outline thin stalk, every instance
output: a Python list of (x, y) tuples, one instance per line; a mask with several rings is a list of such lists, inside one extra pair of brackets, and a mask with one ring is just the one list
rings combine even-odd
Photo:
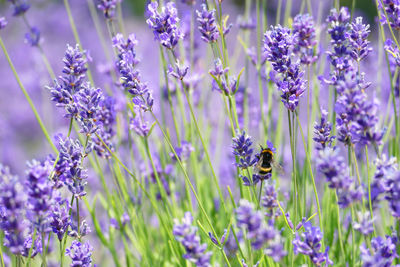
[(1, 37), (0, 38), (0, 45), (12, 71), (17, 82), (24, 95), (30, 106), (34, 114), (36, 119), (40, 126), (40, 127), (46, 138), (46, 139), (55, 153), (59, 152), (53, 143), (50, 136), (47, 131), (37, 110), (33, 102), (21, 81), (17, 72), (8, 53)]
[(368, 148), (366, 144), (365, 149), (366, 159), (367, 177), (368, 191), (368, 195), (369, 209), (371, 218), (374, 231), (374, 236), (376, 236), (376, 232), (375, 228), (373, 212), (372, 205), (371, 188), (371, 184), (369, 172), (369, 163)]
[[(34, 232), (32, 238), (32, 244), (29, 250), (26, 266), (27, 267), (31, 266), (30, 265), (30, 263), (33, 247), (34, 246), (37, 232), (37, 230), (35, 227)], [(5, 262), (2, 262), (3, 265), (1, 266), (5, 266), (4, 263)], [(1, 248), (1, 244), (0, 246)], [(1, 259), (3, 260), (3, 258)]]
[[(80, 51), (83, 52), (83, 47), (81, 42), (79, 36), (72, 13), (70, 8), (69, 1), (67, 0), (63, 0), (67, 13), (70, 24), (71, 29), (72, 29), (75, 40), (79, 46)], [(87, 70), (87, 74), (88, 78), (92, 85), (94, 85), (94, 81), (90, 70), (88, 64), (86, 63)]]
[[(306, 152), (306, 156), (309, 168), (312, 181), (313, 185), (314, 193), (318, 211), (318, 215), (320, 223), (321, 232), (323, 232), (323, 224), (321, 212), (320, 204), (317, 190), (315, 180), (313, 174), (311, 162), (309, 153), (308, 153), (304, 136), (303, 129), (302, 129), (298, 114), (296, 111), (296, 116), (300, 130), (303, 144), (305, 152)], [(321, 244), (322, 242), (322, 247), (324, 247), (323, 243), (324, 243), (322, 238)]]

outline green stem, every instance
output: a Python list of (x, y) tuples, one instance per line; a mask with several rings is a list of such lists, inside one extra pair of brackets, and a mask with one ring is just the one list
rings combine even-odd
[(33, 102), (21, 81), (17, 72), (11, 60), (1, 37), (0, 38), (0, 45), (7, 60), (17, 82), (24, 95), (30, 106), (35, 116), (37, 121), (39, 124), (41, 129), (54, 152), (57, 153), (58, 151), (54, 144), (53, 143), (49, 135), (35, 106)]
[[(30, 266), (30, 262), (33, 249), (33, 245), (34, 247), (37, 231), (36, 227), (34, 230), (34, 232), (32, 238), (32, 244), (29, 250), (28, 257), (26, 265), (26, 267), (29, 267)], [(1, 266), (4, 266), (4, 262), (3, 265)]]
[(367, 176), (368, 192), (368, 196), (369, 206), (370, 214), (374, 231), (374, 236), (376, 236), (376, 232), (375, 228), (373, 212), (372, 205), (371, 188), (371, 184), (369, 172), (369, 163), (368, 148), (366, 144), (365, 149), (366, 158)]

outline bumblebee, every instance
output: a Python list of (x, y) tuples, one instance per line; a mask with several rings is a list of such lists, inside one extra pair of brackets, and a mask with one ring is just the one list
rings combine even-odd
[(257, 170), (258, 175), (262, 176), (266, 176), (271, 173), (273, 168), (280, 173), (283, 173), (283, 170), (281, 166), (275, 161), (274, 156), (274, 152), (269, 148), (264, 148), (261, 146), (261, 151), (257, 157), (258, 161), (256, 165), (255, 166), (256, 172)]

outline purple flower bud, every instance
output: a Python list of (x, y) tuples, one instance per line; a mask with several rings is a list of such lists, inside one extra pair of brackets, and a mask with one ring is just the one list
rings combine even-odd
[(215, 236), (210, 232), (208, 234), (211, 240), (215, 245), (219, 246), (218, 242)]
[(30, 6), (27, 2), (27, 0), (7, 0), (12, 3), (13, 9), (13, 16), (18, 16), (22, 15), (26, 13), (30, 7)]
[(373, 226), (373, 222), (372, 220), (369, 212), (361, 213), (363, 212), (357, 212), (357, 218), (359, 219), (357, 223), (357, 221), (353, 221), (353, 228), (358, 231), (362, 234), (366, 236), (373, 232), (374, 230)]
[(92, 262), (91, 256), (92, 256), (93, 247), (87, 242), (86, 243), (82, 243), (76, 240), (74, 240), (69, 248), (66, 249), (65, 255), (67, 255), (71, 258), (72, 262), (70, 266), (73, 267), (81, 266), (82, 267), (90, 267)]
[(331, 136), (332, 125), (327, 119), (327, 114), (328, 114), (326, 110), (322, 109), (321, 112), (321, 116), (320, 123), (316, 122), (315, 121), (314, 128), (314, 136), (313, 140), (317, 143), (316, 149), (318, 150), (322, 150), (326, 147), (331, 147), (332, 141), (334, 140), (335, 136)]
[(216, 42), (219, 37), (219, 31), (217, 25), (215, 21), (215, 10), (207, 11), (207, 7), (204, 3), (202, 6), (202, 10), (201, 11), (197, 10), (197, 21), (198, 21), (200, 25), (198, 28), (201, 34), (201, 38), (204, 42), (209, 43)]
[(372, 50), (372, 49), (369, 45), (370, 42), (367, 39), (370, 32), (369, 27), (371, 26), (362, 23), (362, 17), (357, 17), (354, 22), (350, 24), (349, 40), (350, 44), (350, 56), (355, 60), (359, 62), (360, 61), (366, 57)]
[(99, 10), (103, 11), (104, 15), (106, 19), (112, 19), (114, 16), (117, 3), (118, 0), (99, 0), (99, 4), (97, 6)]
[(294, 47), (294, 52), (299, 55), (302, 64), (306, 64), (307, 65), (311, 64), (316, 61), (317, 57), (314, 54), (314, 47), (317, 43), (315, 39), (316, 36), (314, 22), (312, 18), (309, 14), (299, 14), (294, 18), (293, 25), (293, 33), (296, 37), (296, 43)]
[(396, 251), (396, 240), (389, 236), (383, 238), (379, 236), (371, 239), (371, 250), (364, 244), (360, 247), (361, 255), (361, 260), (363, 264), (362, 267), (375, 266), (392, 266), (394, 259), (399, 257)]
[(36, 27), (32, 27), (29, 32), (25, 34), (25, 42), (31, 46), (38, 46), (40, 39), (40, 32), (38, 28)]
[(186, 75), (188, 71), (189, 67), (185, 65), (181, 65), (179, 61), (179, 60), (175, 63), (176, 69), (175, 71), (171, 64), (170, 66), (169, 64), (168, 69), (168, 74), (169, 74), (177, 79), (182, 80)]
[(155, 39), (159, 41), (163, 46), (167, 48), (172, 49), (177, 45), (178, 41), (184, 37), (182, 31), (178, 28), (178, 24), (179, 20), (174, 2), (168, 2), (161, 8), (161, 12), (158, 11), (158, 2), (152, 2), (148, 4), (147, 8), (149, 16), (146, 21), (149, 26), (153, 31)]
[(0, 30), (5, 28), (8, 23), (8, 22), (4, 17), (0, 17)]
[(254, 157), (253, 159), (253, 150), (251, 147), (252, 144), (251, 137), (246, 135), (247, 134), (243, 131), (244, 132), (232, 139), (233, 143), (232, 145), (233, 151), (232, 150), (233, 155), (237, 156), (239, 161), (239, 162), (235, 163), (235, 165), (241, 168), (248, 168), (252, 166), (256, 163), (257, 159)]

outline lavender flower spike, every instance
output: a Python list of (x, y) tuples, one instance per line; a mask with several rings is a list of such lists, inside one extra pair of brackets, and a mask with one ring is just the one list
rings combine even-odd
[(153, 29), (154, 38), (159, 41), (163, 46), (167, 48), (172, 49), (176, 46), (179, 40), (183, 38), (183, 32), (178, 28), (178, 24), (179, 20), (174, 2), (170, 2), (166, 3), (164, 7), (161, 8), (161, 12), (158, 11), (158, 3), (156, 2), (149, 3), (147, 8), (148, 10), (149, 17), (146, 21), (150, 28)]
[(300, 60), (302, 64), (306, 64), (307, 65), (311, 64), (316, 61), (317, 57), (314, 53), (314, 47), (317, 43), (315, 39), (316, 36), (314, 22), (312, 17), (308, 14), (299, 14), (294, 18), (293, 25), (293, 33), (296, 37), (296, 43), (294, 48), (294, 52), (300, 56)]
[(88, 243), (80, 243), (79, 241), (75, 240), (74, 240), (69, 248), (66, 249), (66, 255), (70, 256), (72, 262), (70, 266), (73, 267), (88, 267), (92, 266), (92, 261), (91, 257), (93, 249), (93, 247)]
[(322, 150), (326, 147), (331, 147), (332, 142), (335, 137), (331, 135), (332, 125), (327, 119), (327, 114), (328, 114), (326, 110), (322, 109), (321, 112), (321, 118), (319, 123), (315, 121), (314, 130), (314, 136), (313, 140), (317, 143), (316, 149), (318, 150)]
[(369, 45), (370, 42), (367, 39), (370, 32), (369, 27), (371, 26), (362, 23), (362, 17), (357, 17), (354, 22), (350, 24), (349, 38), (350, 44), (350, 56), (355, 60), (359, 62), (360, 61), (366, 57), (372, 50), (372, 49)]
[(216, 42), (219, 37), (219, 31), (217, 25), (215, 21), (215, 10), (207, 11), (207, 7), (204, 3), (202, 6), (202, 10), (201, 11), (197, 10), (197, 17), (198, 15), (197, 21), (198, 21), (200, 25), (198, 28), (201, 34), (202, 34), (201, 38), (204, 42), (209, 43)]
[(115, 13), (115, 11), (118, 0), (100, 0), (98, 5), (97, 6), (99, 10), (103, 11), (104, 15), (106, 19), (111, 19), (114, 17)]
[(200, 236), (196, 235), (197, 231), (196, 227), (192, 226), (193, 218), (190, 212), (186, 212), (183, 219), (181, 224), (175, 218), (175, 221), (173, 229), (173, 233), (175, 237), (184, 247), (187, 253), (182, 256), (199, 267), (209, 267), (211, 266), (210, 262), (211, 252), (206, 252), (207, 244), (200, 244)]
[(252, 143), (250, 135), (249, 137), (243, 130), (243, 133), (237, 136), (232, 139), (233, 143), (232, 147), (233, 149), (232, 154), (239, 157), (239, 162), (234, 164), (237, 166), (241, 168), (248, 168), (252, 166), (256, 163), (257, 159), (252, 157), (253, 155), (253, 150), (251, 147)]
[(320, 252), (321, 246), (321, 241), (323, 237), (322, 233), (318, 227), (313, 227), (311, 222), (305, 222), (303, 225), (306, 231), (300, 235), (297, 232), (294, 241), (293, 239), (294, 251), (295, 254), (302, 253), (300, 254), (308, 255), (311, 260), (315, 265), (320, 266), (325, 262), (326, 265), (333, 265), (333, 262), (329, 259), (328, 255), (329, 247), (326, 248), (325, 252)]
[(12, 3), (13, 9), (13, 16), (18, 16), (22, 15), (26, 13), (30, 7), (30, 4), (27, 3), (27, 0), (7, 0)]
[(5, 28), (8, 23), (8, 22), (4, 17), (0, 17), (0, 30)]

